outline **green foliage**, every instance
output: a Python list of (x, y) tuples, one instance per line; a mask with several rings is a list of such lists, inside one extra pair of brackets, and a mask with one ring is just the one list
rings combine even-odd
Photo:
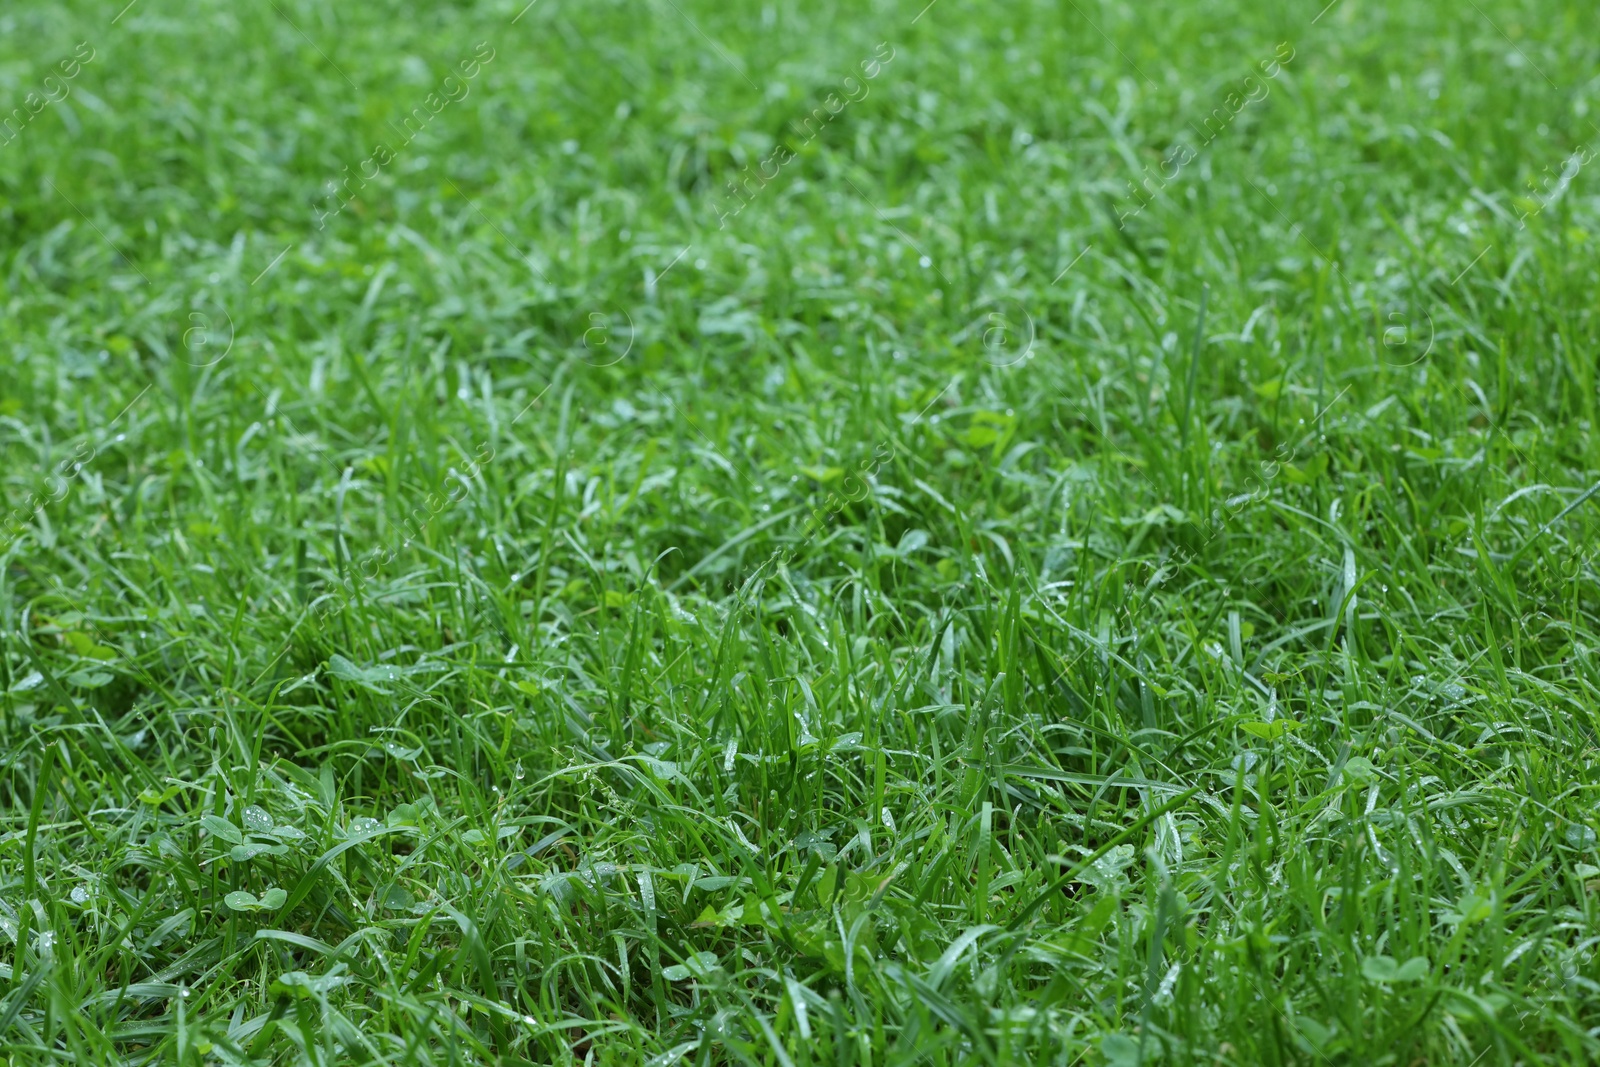
[(1021, 1064), (1569, 1064), (1600, 1060), (1596, 402), (1600, 214), (1592, 4), (1273, 4), (917, 1), (859, 6), (690, 2), (134, 4), (119, 12), (73, 1), (0, 10), (0, 154), (0, 1040), (11, 1063), (772, 1065)]

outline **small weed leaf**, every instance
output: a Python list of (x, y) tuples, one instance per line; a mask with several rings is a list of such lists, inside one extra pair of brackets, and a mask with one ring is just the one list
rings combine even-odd
[(1585, 825), (1574, 823), (1567, 827), (1564, 835), (1567, 845), (1571, 848), (1577, 850), (1585, 850), (1593, 848), (1597, 841), (1597, 834), (1594, 829)]
[(1242, 722), (1240, 726), (1247, 733), (1258, 738), (1274, 741), (1280, 739), (1288, 732), (1300, 729), (1302, 724), (1295, 720), (1281, 718), (1268, 722), (1255, 720)]
[(693, 884), (693, 888), (705, 891), (714, 892), (725, 888), (739, 881), (739, 879), (731, 876), (711, 876), (697, 879)]
[(1123, 844), (1115, 847), (1089, 865), (1078, 877), (1079, 881), (1106, 892), (1128, 885), (1127, 869), (1134, 863), (1136, 851), (1132, 844)]
[(396, 667), (389, 665), (379, 665), (367, 668), (359, 667), (341, 655), (335, 654), (328, 659), (327, 667), (328, 673), (334, 677), (373, 692), (388, 695), (388, 690), (382, 687), (382, 683), (400, 681), (401, 673)]
[(1327, 453), (1319, 453), (1310, 459), (1301, 467), (1286, 465), (1282, 467), (1282, 473), (1286, 480), (1295, 484), (1305, 485), (1314, 482), (1325, 473), (1329, 465)]
[(396, 883), (387, 883), (375, 891), (374, 897), (378, 906), (391, 911), (406, 911), (412, 908), (416, 903), (414, 895), (404, 887)]
[(1492, 898), (1476, 892), (1465, 894), (1459, 901), (1453, 910), (1445, 912), (1442, 917), (1445, 921), (1454, 925), (1469, 925), (1481, 922), (1491, 917), (1494, 911)]
[(282, 907), (287, 899), (287, 892), (280, 888), (270, 888), (258, 898), (247, 891), (235, 891), (225, 895), (224, 902), (229, 908), (238, 912), (274, 911)]
[(180, 785), (174, 784), (161, 791), (156, 791), (154, 787), (148, 787), (139, 794), (139, 800), (143, 803), (154, 807), (158, 807), (175, 797), (181, 789)]
[(981, 410), (973, 413), (969, 427), (962, 433), (961, 438), (968, 446), (977, 449), (989, 448), (1008, 439), (1010, 431), (1015, 422), (1014, 418), (998, 411)]
[(302, 999), (310, 999), (323, 996), (350, 982), (350, 978), (337, 973), (342, 970), (342, 965), (338, 965), (327, 974), (315, 976), (303, 971), (293, 971), (282, 974), (272, 982), (271, 988), (274, 995), (284, 995)]
[(386, 817), (385, 824), (389, 827), (407, 826), (414, 827), (420, 826), (424, 816), (422, 809), (419, 805), (411, 803), (403, 803), (392, 808)]
[(228, 820), (216, 815), (209, 814), (202, 817), (200, 821), (200, 826), (214, 837), (233, 845), (239, 845), (244, 843), (244, 836), (240, 829)]
[(1297, 1016), (1294, 1020), (1295, 1026), (1307, 1049), (1325, 1056), (1331, 1051), (1330, 1045), (1336, 1034), (1335, 1029), (1307, 1016)]
[(1426, 977), (1429, 970), (1428, 960), (1424, 957), (1413, 957), (1400, 964), (1393, 958), (1385, 955), (1367, 956), (1362, 963), (1362, 974), (1370, 982), (1381, 984), (1414, 982)]
[(682, 964), (665, 967), (662, 971), (663, 977), (670, 981), (680, 981), (691, 978), (698, 980), (705, 980), (714, 972), (720, 969), (717, 954), (710, 952), (698, 952), (689, 956)]
[(636, 757), (638, 761), (650, 770), (655, 777), (663, 781), (669, 781), (681, 778), (678, 765), (675, 761), (661, 760), (641, 755)]
[(260, 905), (258, 898), (253, 894), (245, 891), (236, 891), (228, 893), (223, 900), (230, 909), (237, 911), (253, 911), (258, 909)]
[(1141, 1061), (1140, 1047), (1137, 1041), (1125, 1034), (1115, 1033), (1107, 1035), (1102, 1039), (1100, 1049), (1108, 1067), (1140, 1067)]
[(288, 850), (287, 846), (258, 842), (253, 842), (245, 844), (233, 846), (230, 851), (230, 857), (237, 862), (245, 862), (264, 854), (279, 856), (286, 854)]
[(37, 671), (32, 671), (20, 679), (11, 686), (9, 692), (15, 694), (24, 693), (32, 690), (44, 683), (43, 675)]
[(107, 661), (117, 658), (117, 651), (111, 648), (97, 643), (87, 634), (77, 631), (70, 631), (63, 634), (63, 638), (76, 654), (85, 658)]
[(1369, 758), (1358, 756), (1348, 759), (1343, 768), (1343, 774), (1346, 779), (1354, 783), (1366, 783), (1377, 777), (1377, 770)]

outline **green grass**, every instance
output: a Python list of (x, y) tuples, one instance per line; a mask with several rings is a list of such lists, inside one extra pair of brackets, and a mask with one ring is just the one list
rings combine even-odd
[(719, 4), (706, 1), (410, 3), (66, 3), (0, 11), (0, 486), (0, 1040), (11, 1063), (862, 1065), (923, 1064), (1574, 1064), (1600, 1058), (1597, 286), (1600, 282), (1600, 53), (1592, 6), (1567, 0), (1305, 4), (1074, 0)]

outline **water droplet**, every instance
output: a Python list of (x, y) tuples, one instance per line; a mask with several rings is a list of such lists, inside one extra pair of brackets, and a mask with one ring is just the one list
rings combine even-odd
[(525, 771), (520, 761), (518, 761), (515, 770), (515, 777), (518, 781), (525, 779)]

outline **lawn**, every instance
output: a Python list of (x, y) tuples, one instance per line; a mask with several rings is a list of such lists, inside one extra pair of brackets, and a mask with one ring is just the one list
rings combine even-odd
[(0, 8), (0, 1044), (10, 1064), (1112, 1065), (1576, 1064), (1600, 1059), (1600, 438), (1600, 45), (1592, 2), (1565, 1), (874, 0), (867, 4), (647, 0), (62, 2)]

